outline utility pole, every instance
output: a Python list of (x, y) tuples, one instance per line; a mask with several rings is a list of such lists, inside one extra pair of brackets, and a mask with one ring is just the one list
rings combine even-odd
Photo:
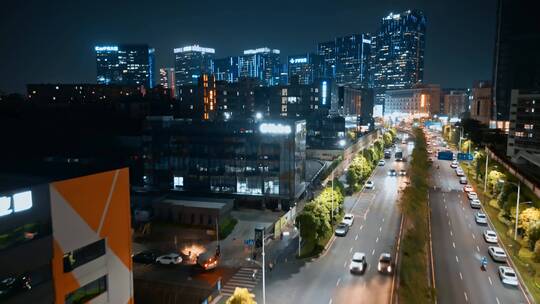
[(519, 209), (520, 190), (520, 188), (521, 183), (519, 180), (518, 184), (518, 188), (516, 204), (516, 216), (515, 227), (514, 240), (518, 239), (517, 238), (518, 223)]
[(299, 221), (298, 230), (298, 234), (299, 232), (298, 239), (298, 255), (300, 258), (301, 254), (301, 229), (300, 231), (301, 227), (301, 225)]
[(485, 150), (486, 162), (485, 166), (484, 183), (484, 192), (486, 192), (487, 186), (488, 167), (488, 162), (489, 156), (487, 146), (485, 146)]
[(331, 194), (331, 222), (333, 225), (334, 219), (334, 185), (334, 171), (332, 171), (332, 174), (331, 179), (332, 177), (331, 185), (332, 189)]
[(262, 236), (262, 272), (263, 290), (263, 304), (265, 304), (266, 297), (265, 296), (265, 256), (265, 232), (263, 229)]

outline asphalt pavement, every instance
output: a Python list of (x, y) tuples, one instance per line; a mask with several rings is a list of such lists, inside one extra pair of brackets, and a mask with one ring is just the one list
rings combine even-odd
[[(450, 166), (451, 161), (435, 160), (431, 170), (433, 185), (429, 193), (431, 209), (432, 242), (437, 300), (438, 304), (453, 303), (484, 303), (509, 304), (528, 303), (521, 289), (522, 288), (503, 285), (498, 276), (498, 267), (506, 263), (495, 263), (488, 254), (488, 246), (483, 237), (484, 230), (488, 229), (495, 230), (488, 225), (478, 225), (475, 221), (474, 216), (478, 209), (472, 209), (455, 172)], [(481, 259), (484, 255), (488, 258), (487, 271), (481, 270)]]
[[(267, 274), (266, 283), (266, 303), (388, 303), (390, 299), (392, 286), (395, 282), (395, 276), (379, 274), (377, 270), (377, 264), (379, 255), (384, 252), (390, 252), (395, 259), (394, 253), (401, 222), (401, 216), (398, 205), (398, 189), (404, 187), (408, 177), (388, 176), (388, 171), (393, 168), (398, 171), (407, 167), (407, 163), (401, 162), (395, 162), (393, 155), (391, 160), (386, 160), (386, 166), (377, 166), (371, 178), (375, 185), (375, 190), (368, 189), (345, 198), (345, 209), (355, 215), (354, 223), (346, 236), (333, 239), (329, 249), (320, 257), (310, 261), (296, 259), (293, 253), (277, 262), (273, 271)], [(349, 265), (354, 252), (365, 252), (367, 259), (368, 267), (364, 275), (354, 275), (349, 272)], [(257, 303), (262, 303), (262, 287), (260, 283), (255, 290)], [(399, 145), (404, 151), (404, 156), (408, 156), (412, 151), (412, 145)]]

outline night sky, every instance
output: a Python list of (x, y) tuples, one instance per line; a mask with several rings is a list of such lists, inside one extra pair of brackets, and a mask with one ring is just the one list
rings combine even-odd
[(342, 35), (377, 31), (382, 16), (410, 9), (422, 9), (427, 17), (425, 83), (437, 83), (444, 87), (470, 87), (475, 79), (491, 79), (495, 23), (495, 0), (489, 0), (349, 0), (283, 0), (263, 1), (249, 0), (144, 1), (138, 0), (112, 1), (22, 0), (3, 3), (0, 12), (0, 91), (24, 93), (26, 83), (95, 83), (95, 56), (93, 50), (94, 44), (113, 43), (147, 43), (156, 49), (157, 68), (164, 66), (173, 66), (173, 48), (193, 43), (216, 49), (216, 57), (241, 54), (242, 49), (266, 46), (280, 49), (283, 56), (316, 50), (317, 43)]

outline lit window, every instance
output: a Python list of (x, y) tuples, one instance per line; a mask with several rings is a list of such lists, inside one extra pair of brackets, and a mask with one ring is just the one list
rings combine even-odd
[(178, 187), (182, 187), (184, 186), (184, 182), (183, 177), (179, 176), (174, 176), (173, 179), (173, 185), (175, 188)]
[(524, 124), (524, 129), (528, 130), (532, 130), (534, 127), (534, 125), (532, 124)]

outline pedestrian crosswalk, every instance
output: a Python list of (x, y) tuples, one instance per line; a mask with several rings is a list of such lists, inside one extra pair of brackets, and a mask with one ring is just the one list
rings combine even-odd
[[(236, 287), (245, 288), (252, 292), (254, 288), (262, 277), (261, 270), (260, 268), (242, 267), (239, 271), (235, 273), (227, 283), (221, 289), (222, 293), (225, 297), (229, 297), (233, 294)], [(255, 270), (256, 272), (255, 276), (253, 275)]]

